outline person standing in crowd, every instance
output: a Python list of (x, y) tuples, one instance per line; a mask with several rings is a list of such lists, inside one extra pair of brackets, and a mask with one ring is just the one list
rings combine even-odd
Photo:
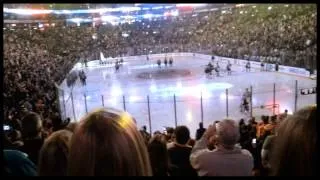
[(67, 175), (72, 176), (151, 176), (152, 172), (146, 144), (135, 124), (131, 115), (125, 112), (110, 108), (106, 109), (102, 108), (91, 112), (81, 119), (71, 139), (69, 156), (68, 161), (68, 166)]
[(195, 176), (197, 175), (195, 170), (191, 167), (190, 161), (189, 159), (192, 148), (192, 147), (187, 145), (188, 142), (190, 138), (190, 133), (189, 129), (185, 126), (179, 126), (174, 130), (175, 139), (174, 143), (170, 144), (168, 147), (168, 151), (170, 164), (178, 168), (172, 169), (170, 170), (172, 176)]
[(41, 176), (66, 176), (67, 174), (68, 155), (70, 147), (69, 144), (71, 140), (72, 134), (72, 132), (67, 130), (59, 130), (50, 135), (44, 142), (39, 154), (38, 171), (38, 175)]
[[(192, 150), (190, 157), (191, 164), (193, 168), (197, 170), (199, 176), (251, 176), (253, 168), (253, 158), (250, 152), (241, 148), (235, 144), (239, 141), (239, 129), (234, 120), (230, 120), (226, 119), (221, 121), (215, 125), (210, 125), (200, 140), (198, 140)], [(207, 150), (207, 145), (208, 141), (212, 136), (216, 137), (217, 144), (215, 150), (211, 151)]]
[(151, 135), (147, 132), (147, 128), (145, 125), (144, 127), (143, 125), (142, 130), (140, 130), (140, 132), (146, 143), (147, 145), (149, 141), (151, 137)]
[(240, 135), (239, 142), (242, 148), (245, 149), (250, 149), (251, 142), (250, 139), (248, 128), (249, 127), (245, 124), (244, 119), (240, 119), (239, 124), (239, 131)]
[(3, 174), (6, 176), (37, 176), (37, 173), (36, 166), (28, 157), (28, 155), (20, 151), (16, 150), (12, 150), (4, 149), (3, 152)]
[(203, 126), (203, 124), (201, 121), (199, 124), (199, 127), (196, 132), (196, 140), (199, 140), (202, 136), (206, 130)]
[(148, 144), (148, 149), (150, 161), (153, 173), (153, 176), (168, 176), (169, 174), (169, 162), (168, 151), (166, 145), (165, 139), (161, 137), (164, 135), (159, 134), (155, 134), (151, 139)]
[(317, 115), (317, 108), (316, 104), (311, 106), (308, 106), (299, 110), (292, 115), (285, 119), (280, 125), (277, 131), (278, 133), (275, 139), (272, 150), (271, 154), (270, 161), (271, 170), (270, 175), (277, 176), (313, 176), (318, 174), (317, 158), (319, 151), (317, 144), (317, 123), (318, 119), (316, 113)]
[(42, 120), (40, 116), (37, 113), (31, 112), (24, 117), (22, 121), (22, 136), (24, 144), (21, 148), (22, 151), (26, 153), (34, 164), (38, 164), (38, 161), (39, 153), (44, 141), (44, 139), (42, 135)]

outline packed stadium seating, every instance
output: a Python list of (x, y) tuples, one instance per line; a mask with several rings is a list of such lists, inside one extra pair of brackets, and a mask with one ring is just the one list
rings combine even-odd
[[(316, 5), (288, 5), (280, 4), (278, 5), (254, 5), (220, 11), (198, 13), (156, 20), (144, 20), (130, 24), (126, 23), (114, 26), (109, 24), (94, 27), (82, 26), (61, 26), (47, 27), (43, 29), (32, 29), (23, 27), (7, 28), (3, 33), (4, 47), (4, 82), (3, 87), (4, 123), (11, 127), (10, 133), (5, 135), (5, 148), (19, 150), (28, 154), (32, 162), (24, 162), (30, 165), (31, 170), (19, 175), (34, 174), (36, 166), (45, 166), (53, 162), (39, 162), (38, 157), (41, 153), (44, 157), (47, 150), (41, 148), (45, 139), (61, 129), (74, 129), (74, 124), (67, 125), (60, 116), (55, 84), (60, 84), (64, 79), (75, 63), (84, 59), (91, 60), (99, 59), (99, 53), (103, 52), (106, 57), (111, 57), (174, 52), (200, 52), (220, 56), (261, 61), (277, 62), (284, 65), (306, 68), (312, 70), (316, 70), (317, 32), (316, 25), (317, 18)], [(193, 153), (192, 148), (188, 143), (193, 144), (191, 140), (186, 143), (180, 143), (176, 141), (177, 136), (189, 139), (188, 132), (175, 131), (175, 138), (168, 134), (161, 134), (151, 135), (142, 130), (141, 134), (147, 144), (141, 145), (143, 153), (153, 152), (152, 156), (162, 156), (169, 159), (162, 162), (167, 163), (177, 159), (177, 164), (161, 164), (161, 159), (153, 157), (137, 158), (142, 161), (150, 160), (141, 172), (124, 172), (112, 174), (101, 173), (102, 169), (89, 169), (90, 173), (84, 175), (152, 175), (152, 171), (158, 175), (187, 175), (186, 169), (198, 171), (198, 175), (211, 175), (199, 172), (205, 167), (189, 164), (178, 164), (189, 160), (183, 159)], [(269, 135), (276, 136), (275, 129), (282, 121), (289, 123), (286, 114), (273, 117), (263, 117), (264, 121), (260, 123), (252, 121), (247, 125), (239, 124), (240, 139), (239, 144), (248, 150), (249, 156), (253, 155), (254, 162), (252, 171), (254, 175), (291, 175), (314, 175), (313, 166), (309, 165), (299, 172), (296, 168), (301, 166), (279, 167), (283, 164), (272, 164), (270, 157), (260, 156), (262, 149), (269, 149), (264, 144)], [(60, 154), (68, 147), (69, 139), (64, 141), (60, 137), (50, 141), (63, 141), (57, 144), (60, 158), (68, 158), (68, 154)], [(66, 170), (56, 175), (82, 175), (74, 169), (68, 169), (66, 165), (62, 165)], [(306, 122), (314, 120), (314, 107), (297, 112), (297, 114), (312, 114)], [(216, 140), (208, 138), (208, 146), (215, 148)], [(306, 147), (314, 148), (311, 140), (307, 142)], [(188, 155), (177, 157), (176, 152), (181, 152)], [(317, 151), (313, 149), (308, 152), (310, 157)], [(13, 157), (10, 152), (6, 152), (6, 158)], [(257, 140), (255, 147), (251, 144), (253, 139)], [(285, 152), (284, 147), (280, 147), (278, 151)], [(15, 172), (11, 167), (7, 174)], [(52, 175), (43, 171), (40, 175)], [(82, 129), (74, 130), (81, 135)], [(278, 168), (271, 173), (273, 165)], [(298, 159), (287, 162), (298, 163)], [(124, 160), (119, 157), (110, 160)], [(290, 132), (285, 127), (281, 127), (286, 132)], [(194, 146), (200, 147), (198, 140)], [(288, 135), (281, 133), (281, 138)], [(77, 148), (76, 143), (70, 148)], [(155, 166), (163, 168), (155, 170)], [(294, 119), (301, 118), (294, 115)], [(133, 135), (129, 138), (138, 138)], [(171, 146), (176, 146), (172, 151)], [(144, 162), (136, 162), (140, 165)]]

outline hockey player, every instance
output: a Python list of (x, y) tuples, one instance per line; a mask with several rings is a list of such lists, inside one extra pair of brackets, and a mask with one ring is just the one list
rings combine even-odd
[(165, 66), (167, 66), (168, 62), (166, 57), (165, 56), (164, 62)]
[(169, 65), (172, 66), (173, 64), (173, 58), (171, 56), (169, 60)]
[(250, 61), (248, 60), (245, 67), (246, 68), (246, 72), (250, 72)]
[(263, 61), (261, 61), (261, 71), (265, 71), (264, 70), (265, 65)]
[(226, 68), (228, 76), (229, 75), (231, 75), (231, 66), (232, 66), (229, 60)]

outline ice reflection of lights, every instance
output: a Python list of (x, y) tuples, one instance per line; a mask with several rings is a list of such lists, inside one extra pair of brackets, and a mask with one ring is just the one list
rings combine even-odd
[(182, 83), (181, 82), (177, 82), (177, 88), (180, 89), (182, 88)]
[(156, 85), (152, 84), (149, 89), (151, 89), (149, 90), (153, 93), (157, 92), (157, 88)]
[(130, 94), (136, 94), (137, 93), (137, 89), (135, 88), (130, 88), (129, 92), (130, 90)]
[(190, 122), (192, 121), (192, 114), (189, 110), (186, 115), (187, 121)]
[[(221, 92), (219, 96), (221, 100), (225, 100), (226, 98), (226, 94), (227, 93), (223, 92), (222, 93)], [(232, 100), (235, 99), (235, 96), (228, 94), (228, 100)]]
[(111, 88), (111, 95), (114, 96), (119, 96), (123, 94), (122, 89), (120, 87), (114, 86)]
[(91, 96), (87, 95), (85, 96), (86, 98), (86, 100), (91, 100), (92, 99)]
[(207, 98), (211, 98), (212, 96), (212, 94), (211, 93), (207, 91), (203, 91), (202, 94), (202, 98), (206, 99)]
[(130, 96), (129, 98), (129, 102), (133, 103), (136, 102), (141, 99), (139, 96)]
[(117, 99), (115, 98), (111, 98), (106, 102), (108, 102), (108, 106), (116, 106), (117, 103)]

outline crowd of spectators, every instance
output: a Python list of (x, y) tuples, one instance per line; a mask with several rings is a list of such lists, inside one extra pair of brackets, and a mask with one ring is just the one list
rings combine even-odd
[[(190, 176), (219, 175), (259, 175), (311, 175), (316, 172), (312, 163), (315, 150), (315, 107), (306, 108), (288, 118), (284, 116), (262, 117), (261, 122), (251, 119), (247, 125), (242, 119), (238, 127), (233, 120), (222, 120), (205, 129), (202, 124), (194, 140), (190, 138), (189, 128), (183, 126), (168, 129), (166, 134), (158, 132), (151, 136), (145, 129), (138, 131), (130, 115), (114, 110), (102, 110), (90, 113), (78, 123), (69, 123), (70, 119), (63, 119), (59, 112), (59, 105), (56, 88), (66, 77), (76, 62), (87, 60), (99, 59), (99, 53), (103, 52), (106, 57), (174, 52), (206, 52), (214, 55), (263, 61), (277, 61), (281, 64), (315, 69), (316, 59), (316, 5), (282, 5), (258, 5), (229, 10), (185, 15), (158, 20), (142, 20), (131, 24), (87, 26), (50, 26), (43, 29), (9, 28), (4, 31), (4, 82), (3, 86), (4, 124), (10, 127), (5, 133), (5, 165), (7, 174), (22, 175), (149, 175), (170, 176), (186, 175)], [(311, 162), (304, 166), (298, 162)], [(229, 160), (234, 158), (238, 159), (233, 163)], [(219, 158), (215, 164), (209, 164)], [(232, 166), (232, 170), (225, 170)], [(292, 134), (293, 129), (296, 134)]]
[[(257, 122), (252, 118), (247, 125), (242, 119), (238, 122), (228, 119), (214, 122), (205, 129), (202, 135), (196, 135), (199, 139), (194, 141), (187, 126), (178, 126), (174, 128), (168, 128), (168, 134), (157, 131), (151, 136), (144, 127), (139, 131), (134, 119), (129, 113), (110, 108), (94, 110), (84, 117), (77, 123), (70, 123), (69, 125), (44, 136), (43, 131), (42, 120), (38, 114), (33, 112), (28, 114), (23, 121), (21, 138), (23, 142), (21, 146), (16, 146), (17, 136), (15, 142), (10, 135), (5, 134), (6, 140), (4, 154), (5, 171), (7, 175), (72, 176), (198, 176), (257, 176), (280, 175), (315, 175), (316, 171), (317, 136), (316, 123), (316, 104), (301, 109), (292, 115), (282, 114), (269, 117), (264, 116)], [(200, 124), (199, 129), (203, 129), (203, 124)]]

